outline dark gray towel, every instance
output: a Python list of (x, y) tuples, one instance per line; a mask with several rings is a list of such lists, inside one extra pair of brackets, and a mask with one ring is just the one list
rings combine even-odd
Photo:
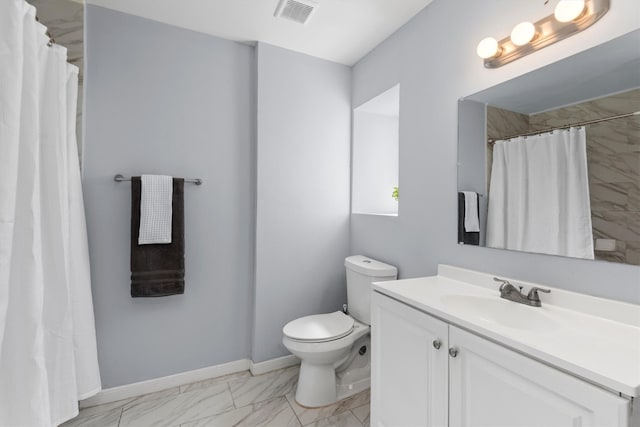
[(185, 271), (184, 250), (184, 178), (173, 178), (172, 221), (172, 242), (168, 244), (156, 244), (138, 245), (138, 237), (140, 222), (140, 209), (141, 181), (140, 177), (132, 177), (131, 187), (132, 193), (131, 236), (131, 297), (155, 297), (184, 294), (184, 275)]
[[(479, 245), (480, 236), (480, 232), (469, 232), (465, 231), (464, 227), (465, 213), (465, 200), (464, 193), (458, 191), (458, 242), (461, 243), (473, 245)], [(479, 211), (479, 203), (478, 201), (478, 213)]]

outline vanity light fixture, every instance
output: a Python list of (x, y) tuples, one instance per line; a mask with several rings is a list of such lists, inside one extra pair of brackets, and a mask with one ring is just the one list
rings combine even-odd
[(510, 35), (510, 39), (513, 44), (517, 46), (523, 46), (535, 39), (536, 33), (536, 29), (533, 23), (527, 22), (522, 22), (514, 27)]
[(569, 22), (574, 20), (581, 16), (585, 9), (585, 0), (560, 0), (556, 6), (554, 12), (554, 16), (557, 21), (562, 22)]
[(477, 45), (477, 55), (484, 59), (484, 67), (489, 68), (497, 68), (577, 33), (591, 26), (608, 11), (610, 0), (560, 0), (555, 7), (554, 13), (534, 23), (528, 22), (523, 22), (515, 26), (510, 36), (498, 41), (490, 36), (484, 39)]
[(499, 52), (499, 47), (498, 42), (495, 38), (491, 37), (487, 37), (480, 42), (477, 47), (477, 55), (484, 59), (490, 58), (496, 56)]

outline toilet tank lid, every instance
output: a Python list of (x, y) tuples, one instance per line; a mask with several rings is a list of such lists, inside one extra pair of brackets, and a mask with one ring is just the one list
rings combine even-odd
[(397, 277), (397, 268), (393, 266), (362, 255), (353, 255), (355, 256), (350, 256), (345, 259), (345, 267), (352, 270), (367, 276), (374, 277)]

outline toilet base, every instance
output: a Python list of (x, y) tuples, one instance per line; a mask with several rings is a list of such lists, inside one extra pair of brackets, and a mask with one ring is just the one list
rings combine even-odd
[(318, 407), (328, 405), (337, 401), (335, 368), (334, 365), (314, 365), (306, 364), (302, 361), (300, 369), (300, 373), (295, 398), (298, 403), (302, 406), (309, 407)]
[(350, 350), (350, 354), (334, 364), (309, 364), (302, 360), (300, 369), (299, 380), (295, 397), (296, 402), (303, 407), (314, 408), (330, 405), (370, 388), (370, 336), (366, 335), (357, 340)]
[[(295, 400), (298, 405), (305, 408), (314, 409), (330, 405), (364, 391), (370, 388), (370, 378), (362, 378), (364, 379), (346, 384), (335, 383), (337, 381), (331, 381), (319, 388), (320, 382), (306, 381), (304, 379), (298, 383), (298, 387), (295, 396)], [(326, 372), (321, 372), (316, 369), (314, 375), (325, 377)]]

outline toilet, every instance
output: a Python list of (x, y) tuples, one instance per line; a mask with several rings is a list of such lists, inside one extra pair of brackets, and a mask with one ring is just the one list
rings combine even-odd
[(370, 316), (371, 284), (375, 282), (393, 280), (397, 278), (397, 268), (361, 255), (356, 255), (345, 258), (347, 282), (347, 292), (348, 314), (338, 311), (331, 313), (306, 316), (287, 323), (283, 329), (283, 344), (293, 354), (302, 360), (295, 399), (297, 403), (305, 407), (319, 407), (329, 405), (370, 387)]

